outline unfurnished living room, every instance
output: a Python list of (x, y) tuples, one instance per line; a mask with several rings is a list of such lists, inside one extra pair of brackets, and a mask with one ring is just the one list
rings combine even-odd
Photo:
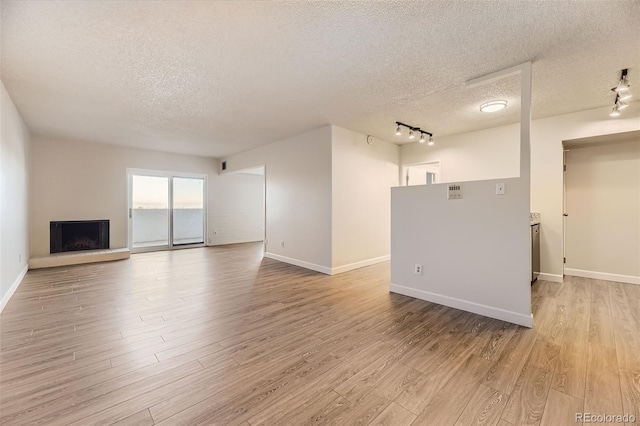
[(498, 425), (640, 424), (640, 1), (181, 1), (1, 0), (0, 298), (0, 425)]

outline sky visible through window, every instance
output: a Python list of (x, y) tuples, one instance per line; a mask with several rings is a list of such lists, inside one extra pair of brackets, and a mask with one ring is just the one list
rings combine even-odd
[[(165, 177), (147, 176), (133, 175), (133, 209), (168, 209), (168, 198), (169, 178)], [(177, 177), (173, 179), (173, 187), (174, 209), (202, 209), (204, 200), (203, 193), (204, 182), (203, 179), (193, 178), (179, 178)]]

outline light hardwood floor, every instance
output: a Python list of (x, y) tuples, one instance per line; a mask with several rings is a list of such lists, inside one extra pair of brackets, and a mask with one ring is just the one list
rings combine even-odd
[(535, 329), (528, 329), (388, 292), (389, 270), (388, 262), (331, 277), (261, 257), (260, 243), (232, 246), (139, 254), (126, 261), (31, 271), (1, 315), (0, 386), (0, 425), (82, 425), (103, 424), (142, 425), (282, 425), (328, 424), (347, 425), (517, 425), (522, 424), (575, 425), (575, 412), (640, 415), (640, 286), (569, 277), (564, 284), (540, 282), (532, 286)]

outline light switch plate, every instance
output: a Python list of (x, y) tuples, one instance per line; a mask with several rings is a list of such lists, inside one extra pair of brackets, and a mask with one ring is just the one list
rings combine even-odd
[(496, 195), (504, 195), (505, 193), (505, 184), (503, 183), (497, 183), (496, 186)]

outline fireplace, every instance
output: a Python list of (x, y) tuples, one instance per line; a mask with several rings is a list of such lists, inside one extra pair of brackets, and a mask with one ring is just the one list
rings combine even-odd
[(55, 253), (75, 251), (105, 249), (109, 249), (109, 220), (88, 220), (86, 221), (54, 221), (50, 222), (50, 253)]

